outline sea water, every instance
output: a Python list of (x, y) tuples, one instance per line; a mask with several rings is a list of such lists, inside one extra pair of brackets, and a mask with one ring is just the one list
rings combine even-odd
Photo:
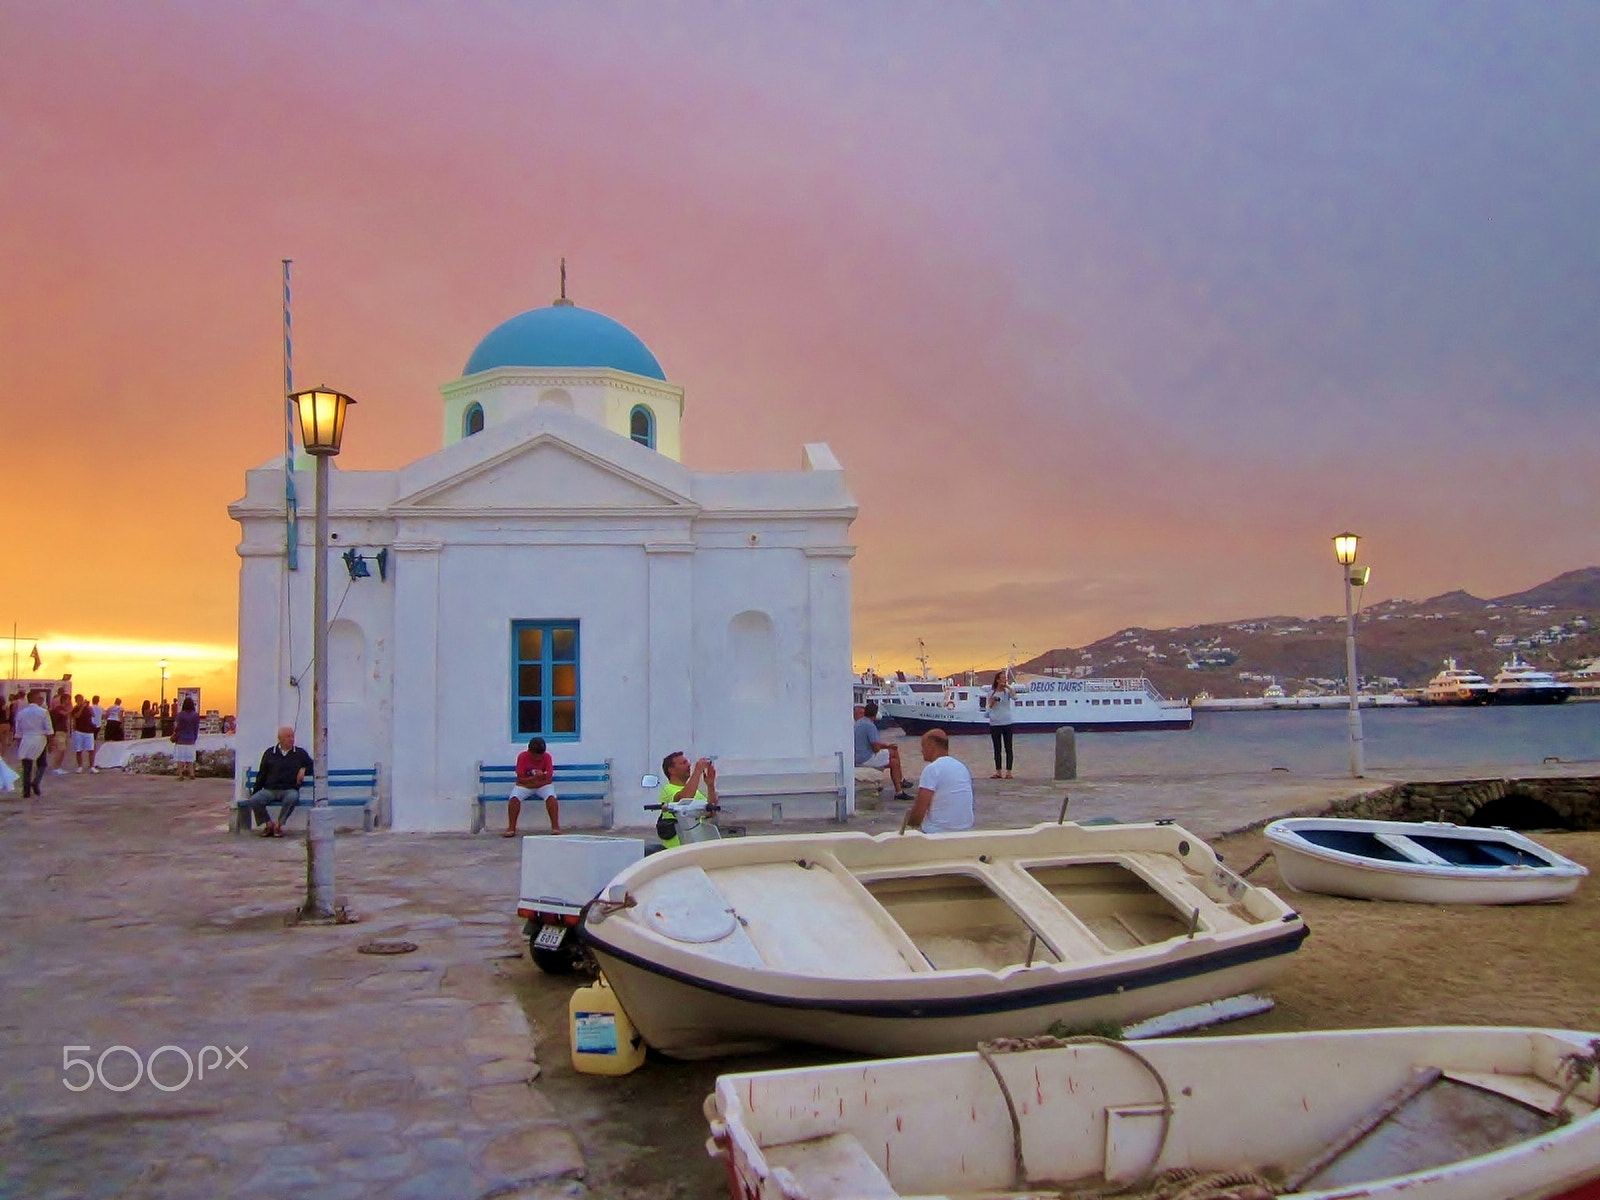
[[(1262, 772), (1281, 767), (1305, 775), (1337, 774), (1349, 769), (1348, 710), (1196, 712), (1194, 728), (1184, 731), (1079, 732), (1076, 744), (1080, 775), (1102, 777), (1132, 775), (1180, 776)], [(1600, 702), (1572, 702), (1555, 706), (1410, 707), (1361, 710), (1365, 759), (1369, 775), (1403, 774), (1407, 768), (1490, 768), (1508, 772), (1553, 758), (1569, 762), (1594, 762), (1600, 774)], [(1015, 736), (1015, 773), (1028, 778), (1048, 777), (1053, 773), (1055, 734), (1041, 733)], [(992, 771), (991, 743), (987, 734), (952, 737), (952, 752), (978, 774)], [(913, 746), (907, 746), (910, 770), (920, 760)]]

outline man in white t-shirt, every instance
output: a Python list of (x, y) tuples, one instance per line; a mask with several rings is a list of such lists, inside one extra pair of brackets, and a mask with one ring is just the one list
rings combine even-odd
[(949, 754), (949, 735), (941, 729), (932, 729), (921, 736), (921, 751), (926, 764), (919, 777), (917, 794), (907, 818), (908, 825), (919, 828), (925, 833), (953, 832), (971, 829), (974, 823), (974, 801), (971, 775), (966, 765)]

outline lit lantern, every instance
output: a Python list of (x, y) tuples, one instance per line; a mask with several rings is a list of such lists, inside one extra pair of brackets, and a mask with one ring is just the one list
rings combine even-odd
[(1346, 532), (1334, 537), (1334, 545), (1337, 562), (1347, 566), (1353, 563), (1356, 559), (1359, 536)]
[(306, 453), (315, 456), (332, 456), (339, 454), (344, 430), (346, 409), (356, 401), (341, 393), (323, 388), (317, 388), (292, 394), (291, 398), (297, 406), (303, 447)]

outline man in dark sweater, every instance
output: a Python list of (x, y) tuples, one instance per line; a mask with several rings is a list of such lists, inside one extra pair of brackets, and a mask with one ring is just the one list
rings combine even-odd
[[(284, 825), (299, 801), (299, 790), (306, 776), (313, 768), (313, 760), (304, 750), (294, 746), (294, 728), (286, 726), (279, 728), (277, 742), (264, 753), (257, 770), (255, 789), (250, 798), (250, 808), (257, 823), (262, 826), (261, 837), (282, 837)], [(274, 803), (281, 805), (277, 821), (273, 822), (268, 816), (267, 805)]]

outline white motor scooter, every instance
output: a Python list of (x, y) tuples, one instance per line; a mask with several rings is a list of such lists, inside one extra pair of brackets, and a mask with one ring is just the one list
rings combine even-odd
[[(712, 840), (719, 840), (723, 834), (714, 816), (721, 809), (698, 796), (691, 799), (644, 805), (645, 810), (660, 813), (655, 827), (663, 849)], [(641, 786), (647, 790), (659, 789), (660, 781), (656, 775), (646, 774), (641, 781)]]

